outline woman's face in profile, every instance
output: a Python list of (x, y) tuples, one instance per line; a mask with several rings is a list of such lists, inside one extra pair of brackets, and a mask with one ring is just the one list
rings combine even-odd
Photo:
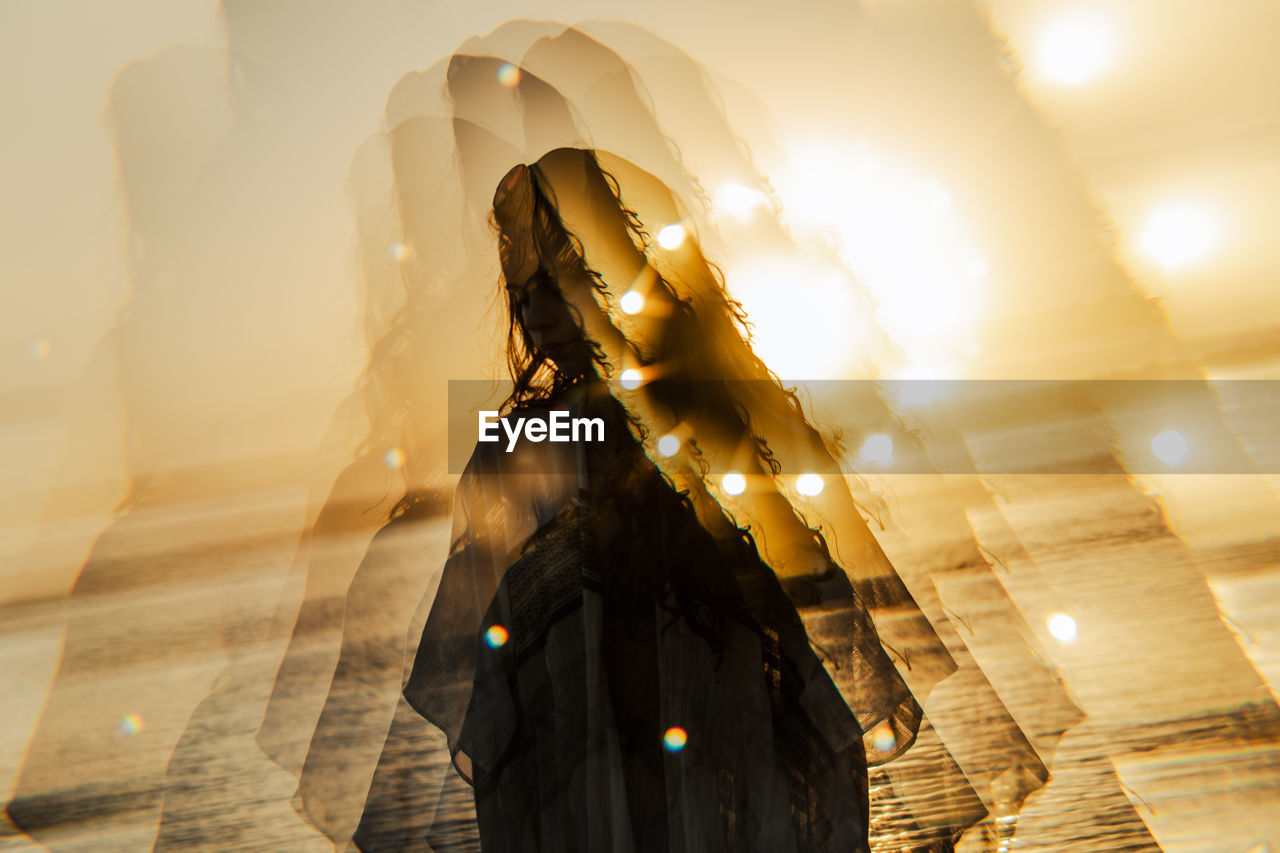
[(559, 282), (560, 277), (556, 272), (539, 267), (526, 278), (507, 286), (517, 321), (524, 328), (537, 351), (552, 361), (561, 373), (574, 377), (586, 375), (593, 370), (593, 350), (584, 335), (573, 310), (561, 293)]

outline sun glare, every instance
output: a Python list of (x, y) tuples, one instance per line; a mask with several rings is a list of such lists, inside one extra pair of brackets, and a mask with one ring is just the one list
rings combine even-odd
[(852, 364), (857, 352), (857, 342), (863, 333), (857, 324), (863, 313), (856, 302), (852, 284), (840, 269), (823, 268), (798, 258), (756, 255), (743, 258), (726, 270), (726, 283), (731, 294), (745, 309), (752, 327), (752, 347), (767, 366), (784, 379), (803, 380), (839, 377)]
[(847, 148), (803, 147), (792, 150), (790, 164), (775, 181), (790, 227), (815, 237), (836, 240), (841, 260), (868, 291), (881, 327), (912, 361), (932, 361), (956, 355), (973, 335), (973, 330), (987, 303), (988, 262), (961, 226), (950, 193), (934, 179), (887, 160), (867, 144)]

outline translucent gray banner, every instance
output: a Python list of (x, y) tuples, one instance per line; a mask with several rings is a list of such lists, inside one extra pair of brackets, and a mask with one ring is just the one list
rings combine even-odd
[[(838, 436), (846, 469), (867, 474), (1239, 474), (1280, 473), (1280, 380), (1083, 380), (1079, 381), (979, 380), (820, 380), (784, 382), (798, 393), (817, 428)], [(489, 381), (453, 380), (449, 382), (449, 472), (461, 473), (479, 439), (479, 411), (498, 411), (510, 390), (508, 385)], [(503, 450), (509, 446), (509, 434), (497, 423), (489, 430)], [(696, 387), (680, 389), (683, 394), (696, 393), (699, 382), (683, 381)]]

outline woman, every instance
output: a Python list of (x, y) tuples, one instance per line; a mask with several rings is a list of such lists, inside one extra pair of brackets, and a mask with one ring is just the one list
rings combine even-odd
[[(679, 223), (677, 207), (661, 183), (625, 162), (587, 151), (562, 148), (506, 174), (495, 195), (494, 212), (509, 313), (508, 358), (514, 386), (502, 412), (509, 418), (545, 418), (552, 409), (603, 422), (603, 442), (478, 443), (455, 496), (454, 540), (405, 691), (409, 703), (446, 733), (456, 769), (473, 785), (481, 843), (485, 850), (867, 850), (868, 842), (867, 743), (875, 742), (873, 761), (889, 760), (911, 744), (921, 712), (881, 645), (871, 617), (887, 625), (919, 678), (932, 682), (953, 664), (886, 561), (858, 518), (831, 454), (796, 402), (749, 349), (744, 318), (692, 241), (666, 231), (659, 245), (646, 229)], [(867, 556), (849, 577), (834, 563), (824, 538), (793, 508), (786, 477), (802, 472), (828, 477), (833, 488), (809, 510), (837, 521), (827, 530), (844, 535), (846, 551)]]

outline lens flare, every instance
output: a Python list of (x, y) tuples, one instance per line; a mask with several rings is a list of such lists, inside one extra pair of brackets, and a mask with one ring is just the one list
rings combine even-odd
[(657, 443), (658, 452), (663, 456), (668, 458), (674, 455), (679, 451), (681, 444), (680, 438), (673, 434), (668, 434), (661, 437)]
[(1150, 443), (1151, 452), (1156, 458), (1170, 466), (1180, 465), (1185, 458), (1188, 450), (1188, 442), (1180, 432), (1170, 429), (1161, 432), (1153, 437)]
[(402, 242), (396, 242), (391, 244), (390, 249), (391, 257), (397, 262), (404, 262), (409, 258), (410, 254), (409, 246)]
[(887, 722), (881, 722), (873, 729), (873, 745), (879, 752), (886, 753), (892, 751), (896, 745), (896, 737), (892, 728)]
[(485, 642), (491, 648), (496, 649), (502, 647), (507, 643), (509, 636), (508, 632), (503, 626), (495, 624), (489, 627), (485, 633)]
[(1067, 643), (1071, 642), (1076, 638), (1078, 630), (1075, 620), (1070, 616), (1064, 613), (1055, 613), (1049, 617), (1047, 624), (1050, 632), (1055, 638), (1062, 642)]
[(398, 448), (393, 448), (384, 453), (384, 462), (389, 468), (398, 469), (402, 467), (405, 461), (405, 456), (402, 450)]
[(508, 88), (515, 87), (519, 83), (521, 76), (520, 70), (514, 65), (510, 63), (504, 63), (500, 65), (497, 73), (497, 77), (500, 84)]
[(892, 461), (894, 449), (893, 441), (889, 436), (882, 434), (874, 434), (866, 438), (859, 451), (859, 459), (879, 465), (887, 465)]
[(686, 746), (688, 739), (687, 731), (680, 727), (671, 727), (664, 732), (663, 740), (666, 750), (673, 753), (678, 752)]
[(620, 300), (620, 306), (624, 313), (633, 315), (638, 313), (643, 309), (645, 300), (642, 294), (633, 290), (625, 293)]
[(143, 720), (139, 714), (129, 714), (120, 720), (118, 724), (118, 728), (120, 732), (126, 735), (131, 736), (137, 735), (143, 728)]
[(670, 251), (679, 248), (684, 242), (686, 235), (685, 227), (678, 223), (665, 226), (658, 232), (657, 241), (662, 248)]
[(643, 378), (640, 371), (632, 368), (624, 370), (620, 376), (620, 383), (623, 388), (629, 390), (634, 390), (642, 384)]
[(50, 343), (44, 339), (33, 339), (28, 342), (28, 354), (35, 359), (43, 359), (48, 357), (51, 351)]
[(824, 488), (824, 482), (821, 476), (815, 473), (806, 473), (798, 477), (796, 483), (796, 490), (802, 495), (812, 497), (821, 494)]
[(746, 486), (746, 482), (744, 477), (741, 473), (735, 472), (730, 472), (723, 477), (722, 482), (722, 487), (725, 492), (730, 495), (738, 495), (744, 493)]

